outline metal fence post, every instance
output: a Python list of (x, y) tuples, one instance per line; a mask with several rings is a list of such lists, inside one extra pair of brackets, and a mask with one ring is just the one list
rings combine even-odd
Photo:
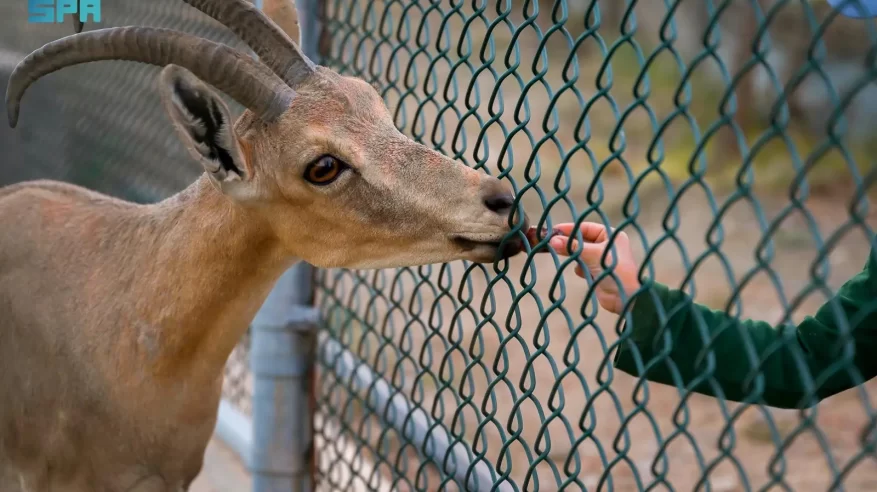
[(311, 304), (312, 293), (311, 280), (313, 269), (309, 264), (300, 263), (288, 271), (281, 277), (252, 324), (251, 366), (254, 377), (253, 408), (253, 444), (250, 467), (253, 477), (253, 492), (309, 492), (314, 488), (311, 471), (313, 440), (310, 400), (315, 343), (319, 314)]

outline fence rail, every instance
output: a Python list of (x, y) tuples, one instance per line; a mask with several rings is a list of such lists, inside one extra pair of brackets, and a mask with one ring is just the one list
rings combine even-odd
[[(577, 277), (580, 259), (537, 250), (486, 266), (466, 262), (374, 271), (317, 270), (304, 266), (283, 278), (254, 326), (229, 359), (217, 432), (248, 460), (257, 490), (710, 490), (877, 490), (874, 432), (877, 397), (868, 306), (852, 308), (848, 290), (840, 290), (873, 255), (875, 216), (869, 206), (873, 187), (877, 101), (877, 32), (874, 21), (838, 17), (827, 2), (812, 0), (585, 0), (529, 1), (299, 0), (308, 53), (322, 65), (370, 81), (386, 101), (398, 127), (417, 141), (511, 183), (533, 224), (550, 228), (564, 222), (597, 222), (627, 233), (648, 292), (655, 281), (666, 287), (657, 303), (642, 296), (619, 317), (599, 306), (596, 285), (617, 281), (613, 264)], [(14, 133), (0, 125), (0, 145), (5, 151), (0, 184), (39, 177), (65, 180), (136, 201), (156, 201), (188, 184), (196, 174), (159, 107), (153, 67), (114, 62), (67, 69), (37, 82), (29, 95), (30, 117)], [(104, 23), (152, 25), (180, 29), (243, 48), (229, 32), (178, 0), (120, 1), (103, 1)], [(69, 26), (27, 25), (25, 1), (1, 5), (0, 64), (4, 81), (24, 53), (70, 32)], [(824, 344), (803, 343), (824, 332)], [(712, 327), (704, 316), (728, 322)]]

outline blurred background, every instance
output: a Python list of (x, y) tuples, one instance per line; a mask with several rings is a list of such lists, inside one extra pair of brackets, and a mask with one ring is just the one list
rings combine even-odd
[[(865, 263), (871, 240), (860, 225), (877, 223), (871, 208), (877, 105), (874, 21), (835, 17), (826, 2), (803, 0), (614, 0), (502, 1), (332, 0), (324, 3), (320, 64), (370, 81), (385, 99), (400, 129), (420, 142), (513, 183), (531, 220), (548, 226), (584, 217), (625, 230), (659, 282), (691, 292), (697, 302), (740, 316), (778, 323), (808, 316)], [(611, 369), (620, 319), (603, 311), (567, 262), (552, 254), (519, 257), (485, 266), (458, 263), (385, 271), (319, 271), (317, 302), (326, 317), (326, 333), (474, 450), (520, 490), (645, 490), (877, 490), (877, 467), (863, 435), (874, 422), (874, 382), (834, 397), (805, 412), (744, 406), (642, 381)], [(35, 178), (60, 179), (135, 201), (157, 201), (183, 188), (197, 175), (160, 108), (155, 67), (113, 61), (71, 67), (40, 80), (25, 95), (18, 129), (0, 128), (3, 157), (0, 184)], [(349, 490), (356, 484), (383, 484), (397, 490), (454, 490), (444, 463), (428, 459), (406, 433), (385, 427), (380, 411), (368, 402), (368, 389), (338, 375), (336, 360), (322, 354), (317, 388), (321, 483), (328, 489)], [(143, 25), (171, 27), (243, 47), (226, 29), (177, 0), (104, 0), (102, 26)], [(25, 1), (1, 5), (0, 64), (4, 83), (17, 62), (44, 43), (72, 33), (72, 25), (28, 24)], [(246, 343), (230, 359), (226, 397), (247, 412)]]

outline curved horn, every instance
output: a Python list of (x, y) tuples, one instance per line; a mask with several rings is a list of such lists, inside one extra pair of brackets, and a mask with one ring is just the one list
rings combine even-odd
[(240, 104), (254, 112), (265, 122), (273, 121), (288, 109), (296, 93), (266, 67), (243, 53), (224, 45), (173, 30), (147, 27), (119, 27), (98, 30), (72, 35), (49, 43), (32, 53), (18, 64), (10, 76), (6, 96), (6, 103), (10, 125), (14, 128), (17, 124), (20, 101), (27, 88), (39, 78), (68, 66), (100, 60), (128, 60), (160, 66), (175, 64), (186, 68), (207, 83), (226, 93)]
[(267, 65), (291, 87), (296, 87), (315, 71), (315, 64), (303, 54), (297, 45), (282, 29), (260, 10), (245, 0), (182, 0), (186, 3), (218, 21), (232, 31), (252, 49), (260, 58)]

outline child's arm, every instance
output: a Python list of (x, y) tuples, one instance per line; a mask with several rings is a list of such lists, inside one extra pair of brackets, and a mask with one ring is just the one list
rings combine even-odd
[[(799, 326), (788, 325), (774, 326), (762, 321), (739, 320), (724, 313), (695, 303), (684, 293), (653, 282), (640, 292), (640, 285), (636, 278), (638, 266), (634, 260), (626, 235), (620, 233), (613, 244), (619, 260), (614, 270), (628, 299), (635, 294), (628, 321), (615, 362), (615, 367), (634, 376), (643, 376), (650, 381), (686, 387), (692, 391), (735, 401), (760, 402), (771, 406), (791, 408), (811, 406), (820, 400), (858, 385), (877, 375), (877, 279), (871, 278), (871, 271), (877, 267), (873, 250), (863, 271), (842, 286), (835, 297), (821, 307), (815, 316), (806, 318)], [(608, 244), (608, 236), (603, 225), (582, 223), (583, 246), (580, 258), (593, 275), (602, 272), (601, 257)], [(605, 278), (596, 289), (597, 298), (603, 308), (620, 315), (624, 305), (618, 286), (611, 278)], [(549, 244), (559, 254), (568, 254), (567, 243), (573, 235), (573, 224), (563, 224)], [(571, 249), (574, 253), (578, 246), (572, 243)], [(584, 276), (577, 267), (577, 275)]]

